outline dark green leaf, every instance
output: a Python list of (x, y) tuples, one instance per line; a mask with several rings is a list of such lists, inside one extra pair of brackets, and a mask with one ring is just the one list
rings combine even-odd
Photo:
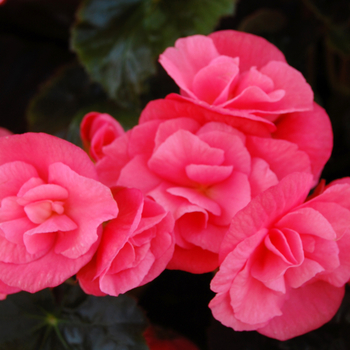
[(6, 300), (0, 302), (0, 350), (61, 350), (65, 349), (78, 350), (149, 350), (142, 335), (147, 324), (145, 317), (132, 298), (122, 295), (117, 298), (113, 297), (100, 297), (86, 296), (78, 286), (60, 286), (52, 291), (46, 290), (34, 294), (24, 293), (24, 292), (8, 296)]
[(125, 110), (121, 108), (114, 102), (108, 99), (104, 91), (98, 84), (91, 82), (83, 67), (76, 64), (72, 64), (63, 68), (52, 78), (44, 85), (38, 95), (32, 100), (27, 112), (27, 116), (29, 123), (29, 127), (31, 131), (40, 131), (54, 134), (58, 136), (63, 137), (76, 144), (80, 143), (79, 131), (79, 127), (81, 120), (85, 114), (91, 111), (97, 111), (103, 113), (108, 113), (120, 120), (124, 127), (129, 128), (136, 124), (138, 119), (139, 114), (139, 110)]
[(167, 46), (171, 46), (178, 37), (199, 33), (207, 34), (212, 30), (220, 17), (232, 13), (234, 5), (233, 0), (137, 0), (85, 0), (78, 13), (78, 17), (72, 33), (72, 45), (93, 79), (101, 84), (112, 98), (124, 105), (131, 105), (138, 102), (138, 96), (145, 91), (145, 80), (155, 72), (155, 61), (157, 57)]

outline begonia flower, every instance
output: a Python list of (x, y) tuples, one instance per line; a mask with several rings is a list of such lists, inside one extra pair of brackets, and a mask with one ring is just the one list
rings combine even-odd
[(93, 259), (77, 275), (80, 285), (86, 293), (100, 296), (108, 294), (114, 296), (124, 293), (134, 288), (145, 284), (151, 281), (163, 272), (172, 256), (174, 248), (173, 228), (174, 224), (172, 216), (153, 200), (144, 197), (138, 189), (124, 189), (112, 188), (115, 200), (119, 203), (119, 216), (105, 224), (101, 242)]
[(5, 128), (1, 127), (0, 128), (0, 137), (7, 136), (9, 136), (13, 134), (12, 132)]
[(221, 114), (256, 120), (263, 122), (275, 121), (281, 114), (311, 110), (313, 102), (313, 92), (300, 72), (288, 65), (282, 52), (263, 38), (251, 34), (230, 30), (213, 32), (210, 36), (197, 35), (178, 39), (173, 47), (167, 48), (164, 53), (160, 55), (159, 62), (180, 88), (181, 95), (174, 95), (170, 97), (185, 99)]
[(350, 277), (350, 178), (339, 183), (335, 182), (326, 187), (321, 194), (306, 199), (312, 183), (311, 175), (303, 173), (296, 173), (287, 176), (276, 185), (255, 197), (246, 207), (236, 214), (226, 235), (223, 240), (220, 252), (220, 268), (211, 282), (211, 289), (217, 294), (209, 305), (215, 318), (225, 325), (237, 331), (255, 330), (264, 335), (281, 340), (285, 340), (305, 333), (315, 329), (326, 323), (334, 316), (340, 305), (345, 291), (344, 285)]
[(90, 261), (97, 248), (102, 228), (102, 223), (115, 217), (118, 212), (118, 207), (109, 189), (98, 181), (94, 165), (84, 151), (69, 142), (47, 134), (26, 133), (28, 134), (0, 137), (0, 293), (7, 294), (22, 290), (33, 293), (47, 287), (57, 286), (76, 273), (84, 265)]
[(175, 217), (175, 253), (167, 268), (179, 269), (195, 273), (201, 273), (211, 271), (218, 267), (218, 254), (221, 241), (234, 215), (241, 209), (248, 204), (252, 197), (281, 180), (286, 175), (296, 171), (311, 173), (310, 160), (307, 153), (298, 149), (297, 145), (289, 141), (271, 138), (247, 135), (229, 125), (219, 122), (200, 123), (193, 118), (186, 117), (166, 120), (152, 120), (138, 125), (104, 148), (105, 156), (97, 165), (100, 180), (110, 187), (119, 186), (140, 189), (143, 194), (151, 197)]
[(103, 152), (103, 148), (114, 141), (118, 137), (124, 134), (124, 130), (120, 124), (111, 116), (109, 114), (96, 112), (89, 112), (83, 119), (81, 123), (80, 133), (84, 148), (87, 150), (90, 156), (94, 161), (98, 161), (100, 159), (104, 156)]

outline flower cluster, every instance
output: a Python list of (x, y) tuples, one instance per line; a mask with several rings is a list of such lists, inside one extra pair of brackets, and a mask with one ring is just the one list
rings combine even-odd
[(56, 286), (75, 274), (84, 292), (98, 296), (119, 294), (152, 281), (166, 268), (198, 273), (217, 271), (210, 287), (217, 294), (209, 305), (215, 318), (237, 331), (254, 330), (271, 337), (284, 340), (315, 329), (330, 320), (336, 312), (344, 294), (344, 287), (350, 276), (350, 177), (318, 186), (310, 198), (309, 193), (316, 185), (332, 150), (332, 129), (326, 112), (313, 101), (313, 92), (301, 74), (289, 65), (280, 50), (260, 37), (234, 31), (220, 31), (206, 37), (199, 35), (180, 39), (160, 56), (160, 63), (180, 88), (180, 94), (170, 94), (164, 99), (152, 101), (142, 111), (138, 125), (125, 132), (118, 122), (109, 115), (93, 112), (86, 115), (81, 123), (81, 139), (88, 154), (65, 141), (43, 134), (6, 135), (0, 138), (0, 200), (0, 292), (2, 296), (22, 290), (34, 292), (44, 288)]

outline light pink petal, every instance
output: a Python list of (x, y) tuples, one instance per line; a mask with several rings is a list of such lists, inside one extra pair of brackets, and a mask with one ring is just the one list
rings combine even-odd
[(110, 266), (108, 267), (103, 271), (101, 270), (100, 276), (102, 277), (106, 274), (111, 275), (115, 274), (127, 269), (132, 268), (135, 262), (135, 251), (134, 246), (133, 246), (128, 242), (126, 242), (123, 247), (119, 250), (119, 247), (117, 246), (118, 251), (115, 252), (115, 256), (113, 260), (109, 262)]
[[(36, 254), (30, 254), (27, 250), (23, 243), (21, 244), (16, 244), (12, 243), (1, 235), (0, 236), (0, 254), (2, 263), (17, 264), (26, 264), (39, 258), (45, 255), (46, 251), (41, 251)], [(22, 240), (23, 242), (23, 237)]]
[(96, 274), (96, 256), (94, 256), (92, 260), (87, 264), (78, 272), (76, 276), (80, 286), (86, 294), (88, 294), (98, 296), (105, 296), (106, 294), (101, 291), (99, 284), (99, 278), (95, 278)]
[(191, 203), (200, 207), (210, 212), (214, 215), (219, 216), (221, 215), (221, 209), (219, 205), (214, 201), (209, 198), (199, 191), (195, 189), (183, 187), (172, 187), (167, 189), (167, 192), (175, 196), (179, 196), (185, 198)]
[(274, 90), (274, 83), (272, 79), (266, 75), (265, 75), (260, 72), (254, 66), (250, 68), (250, 70), (245, 73), (241, 74), (238, 84), (237, 89), (235, 91), (237, 95), (239, 94), (249, 87), (254, 86), (258, 87), (263, 91), (268, 94)]
[(43, 251), (47, 252), (54, 244), (56, 237), (56, 232), (47, 232), (49, 233), (44, 233), (33, 235), (24, 235), (23, 239), (28, 253), (33, 254), (39, 253)]
[(98, 175), (100, 181), (107, 186), (111, 187), (116, 186), (117, 181), (119, 177), (121, 171), (125, 165), (129, 162), (130, 158), (128, 152), (128, 147), (129, 143), (130, 133), (126, 133), (104, 148), (104, 152), (105, 156), (96, 163), (96, 168)]
[(198, 247), (194, 247), (190, 249), (185, 249), (175, 245), (175, 248), (173, 256), (167, 266), (167, 269), (174, 270), (179, 270), (186, 271), (191, 273), (200, 274), (213, 271), (219, 266), (218, 259), (218, 255), (212, 252), (203, 249)]
[(237, 331), (247, 331), (256, 330), (260, 326), (264, 326), (267, 322), (261, 324), (255, 325), (247, 324), (242, 322), (235, 317), (232, 307), (230, 304), (230, 298), (228, 293), (224, 293), (222, 294), (218, 294), (210, 301), (209, 306), (215, 319), (219, 320), (224, 326), (230, 327)]
[(275, 46), (263, 38), (252, 34), (231, 30), (225, 30), (211, 33), (208, 37), (212, 39), (217, 50), (220, 55), (224, 55), (232, 57), (240, 57), (240, 69), (242, 73), (253, 66), (257, 66), (258, 69), (271, 61), (277, 61), (286, 62), (283, 53)]
[(74, 171), (85, 177), (96, 179), (97, 175), (94, 165), (85, 151), (69, 142), (54, 136), (42, 133), (24, 133), (26, 134), (14, 135), (8, 138), (4, 137), (0, 139), (0, 147), (1, 151), (0, 158), (0, 165), (11, 162), (15, 159), (17, 161), (21, 161), (29, 164), (37, 170), (37, 175), (28, 177), (39, 177), (45, 182), (47, 182), (49, 165), (56, 162), (61, 162), (65, 164)]
[(250, 155), (240, 137), (230, 134), (218, 131), (211, 131), (213, 132), (201, 133), (199, 136), (199, 138), (210, 146), (214, 148), (220, 149), (224, 151), (224, 160), (221, 165), (233, 166), (235, 170), (249, 175), (250, 169)]
[(175, 48), (171, 47), (166, 49), (164, 53), (160, 55), (159, 62), (167, 72), (175, 81), (179, 87), (191, 95), (191, 88), (193, 79), (198, 71), (209, 64), (214, 58), (218, 57), (218, 53), (211, 39), (201, 35), (195, 35), (186, 38), (178, 39), (175, 44)]
[(283, 140), (277, 140), (269, 138), (249, 137), (247, 139), (247, 147), (252, 157), (257, 157), (265, 160), (269, 165), (271, 170), (275, 173), (279, 180), (289, 174), (296, 172), (300, 172), (311, 173), (310, 160), (306, 153), (298, 149), (297, 145)]
[(0, 228), (4, 234), (4, 235), (9, 242), (20, 245), (23, 245), (23, 236), (27, 231), (32, 229), (36, 227), (37, 226), (25, 217), (20, 218), (5, 222), (1, 223), (0, 224)]
[(87, 253), (77, 258), (72, 259), (56, 254), (51, 250), (40, 258), (24, 264), (7, 264), (0, 261), (0, 279), (5, 283), (11, 286), (16, 287), (28, 292), (33, 293), (48, 287), (55, 287), (74, 275), (86, 264), (90, 261), (97, 248), (98, 242), (96, 242)]
[(139, 124), (130, 130), (130, 137), (128, 147), (128, 153), (131, 158), (137, 155), (146, 155), (150, 156), (153, 153), (155, 145), (155, 139), (159, 125), (161, 124), (161, 120), (152, 120), (147, 123)]
[(48, 201), (39, 201), (41, 202), (37, 202), (31, 203), (25, 206), (24, 209), (25, 212), (30, 221), (36, 224), (40, 224), (42, 223), (50, 217), (52, 213), (52, 206), (50, 202)]
[(252, 199), (250, 203), (242, 210), (236, 214), (232, 221), (231, 225), (223, 241), (220, 254), (220, 261), (224, 260), (225, 256), (236, 247), (238, 243), (251, 236), (263, 228), (268, 227), (283, 215), (304, 201), (310, 189), (312, 178), (311, 174), (301, 173), (294, 173), (287, 176), (279, 182), (279, 184), (268, 189), (256, 197)]
[[(285, 95), (285, 91), (281, 89), (273, 91), (269, 93), (265, 93), (261, 88), (254, 86), (250, 86), (245, 89), (237, 96), (223, 104), (222, 103), (222, 107), (232, 110), (246, 110), (250, 113), (254, 113), (258, 112), (262, 113), (266, 111), (270, 113), (280, 114), (280, 112), (276, 106), (278, 105)], [(277, 118), (273, 114), (273, 119)], [(274, 106), (277, 111), (273, 110)]]
[(13, 287), (11, 287), (7, 285), (1, 281), (0, 282), (0, 300), (4, 300), (5, 299), (7, 294), (11, 294), (16, 293), (21, 291), (21, 289)]
[(341, 287), (350, 280), (350, 253), (349, 255), (350, 247), (350, 234), (349, 229), (343, 236), (342, 238), (337, 241), (337, 243), (339, 250), (339, 261), (340, 263), (338, 267), (328, 273), (320, 274), (317, 277), (322, 280), (326, 281), (336, 287)]
[(244, 323), (252, 324), (260, 324), (270, 320), (273, 317), (282, 315), (281, 308), (285, 299), (285, 295), (282, 293), (274, 291), (268, 288), (261, 282), (252, 277), (251, 277), (248, 265), (243, 269), (233, 280), (230, 290), (231, 305), (234, 311), (235, 317)]
[(191, 90), (198, 99), (206, 102), (209, 104), (220, 104), (226, 102), (232, 86), (239, 75), (238, 60), (225, 56), (220, 56), (211, 61), (207, 66), (202, 68), (194, 77)]
[(255, 234), (242, 241), (236, 246), (234, 250), (230, 251), (222, 262), (219, 270), (211, 282), (210, 289), (217, 293), (223, 293), (228, 292), (231, 286), (232, 282), (236, 277), (240, 271), (242, 271), (250, 257), (254, 254), (258, 254), (262, 252), (258, 249), (256, 253), (256, 250), (265, 238), (268, 232), (267, 228), (263, 228), (255, 233)]
[(18, 218), (25, 217), (26, 215), (22, 206), (19, 205), (16, 196), (11, 196), (13, 197), (8, 197), (4, 198), (1, 202), (0, 213), (0, 222), (3, 222), (13, 220)]
[[(313, 106), (313, 91), (300, 72), (283, 62), (272, 61), (260, 69), (260, 72), (270, 77), (273, 81), (275, 90), (281, 89), (285, 90), (285, 95), (281, 101), (278, 109), (283, 113), (298, 111), (303, 111), (312, 110)], [(276, 109), (271, 107), (271, 111)]]
[(276, 227), (282, 228), (285, 227), (291, 229), (300, 233), (301, 234), (308, 234), (313, 235), (329, 240), (334, 240), (337, 236), (332, 226), (321, 213), (311, 208), (300, 208), (302, 209), (297, 209), (287, 214), (283, 217), (276, 223)]
[(7, 129), (2, 127), (0, 127), (0, 137), (9, 136), (13, 135), (13, 133)]
[(110, 220), (117, 216), (118, 212), (118, 207), (110, 192), (109, 188), (94, 180), (79, 175), (67, 166), (61, 163), (54, 163), (49, 168), (49, 177), (50, 183), (54, 183), (67, 189), (69, 196), (65, 203), (65, 214), (78, 225), (78, 229), (74, 232), (74, 236), (69, 234), (66, 240), (64, 235), (61, 235), (59, 240), (56, 242), (55, 249), (68, 258), (76, 258), (87, 252), (90, 248), (98, 239), (97, 228), (105, 221)]
[(245, 144), (246, 136), (244, 133), (233, 127), (225, 123), (221, 122), (212, 121), (211, 123), (210, 121), (201, 126), (201, 127), (196, 133), (197, 136), (203, 135), (207, 133), (216, 132), (220, 132), (224, 134), (229, 134), (233, 136), (238, 136), (242, 142), (244, 144)]
[(332, 129), (329, 118), (323, 108), (314, 103), (312, 111), (298, 112), (288, 114), (280, 118), (277, 122), (277, 130), (273, 133), (273, 137), (279, 139), (283, 139), (291, 142), (297, 144), (299, 149), (307, 153), (311, 162), (311, 169), (316, 183), (325, 164), (328, 160), (332, 151), (333, 141)]
[(202, 141), (197, 137), (189, 132), (184, 130), (180, 130), (168, 138), (153, 154), (148, 163), (149, 168), (154, 172), (166, 180), (183, 185), (191, 185), (192, 182), (188, 178), (185, 171), (185, 167), (190, 164), (220, 165), (224, 159), (224, 151), (220, 149), (210, 147), (209, 145)]
[(152, 190), (160, 184), (161, 180), (158, 175), (150, 170), (147, 164), (148, 159), (144, 156), (140, 155), (134, 157), (121, 171), (118, 181), (116, 182), (118, 186), (128, 187), (133, 188), (137, 188), (145, 194)]
[(20, 161), (9, 161), (9, 162), (0, 166), (0, 197), (1, 199), (5, 198), (9, 196), (15, 196), (18, 192), (24, 183), (25, 183), (32, 178), (37, 178), (38, 174), (35, 168), (30, 164)]
[(250, 202), (251, 198), (250, 191), (250, 187), (247, 175), (241, 173), (236, 171), (233, 171), (229, 178), (207, 189), (206, 194), (210, 199), (214, 201), (220, 206), (221, 210), (221, 216), (213, 218), (213, 223), (220, 225), (229, 225), (233, 217), (237, 212), (243, 208)]
[(251, 194), (252, 198), (264, 191), (272, 186), (277, 185), (278, 179), (276, 175), (270, 168), (269, 164), (264, 160), (260, 158), (252, 158), (252, 169), (249, 177), (249, 181), (251, 188)]
[(344, 294), (344, 288), (338, 288), (324, 282), (320, 281), (297, 288), (289, 290), (289, 297), (285, 302), (282, 308), (282, 316), (275, 317), (264, 327), (259, 328), (258, 332), (264, 335), (281, 340), (286, 340), (306, 333), (318, 328), (330, 320), (334, 316), (340, 305)]
[(324, 267), (323, 267), (317, 262), (306, 257), (303, 262), (300, 266), (290, 268), (285, 275), (286, 280), (289, 286), (293, 288), (298, 288), (305, 284), (305, 283), (309, 281), (319, 273), (324, 271)]
[(147, 256), (135, 267), (122, 271), (115, 275), (111, 275), (107, 274), (100, 278), (100, 287), (102, 291), (110, 295), (117, 296), (122, 293), (124, 293), (136, 287), (140, 286), (143, 279), (147, 274), (150, 268), (154, 262), (154, 258), (151, 254), (147, 254)]
[(185, 168), (188, 178), (199, 184), (206, 186), (209, 186), (222, 181), (228, 178), (232, 172), (234, 166), (220, 166), (204, 165), (190, 164)]
[[(45, 184), (45, 182), (40, 178), (36, 177), (32, 177), (22, 185), (17, 194), (18, 197), (22, 197), (24, 195), (29, 191), (32, 190), (32, 189)], [(27, 201), (23, 201), (23, 205), (25, 205)]]
[(334, 241), (328, 241), (324, 239), (320, 238), (315, 238), (315, 248), (313, 252), (305, 252), (305, 257), (315, 261), (321, 265), (326, 271), (331, 271), (335, 269), (340, 266), (339, 255), (339, 249), (337, 243)]
[(176, 94), (170, 94), (164, 99), (155, 100), (148, 103), (141, 114), (139, 122), (141, 124), (151, 120), (166, 120), (186, 117), (187, 118), (191, 118), (202, 124), (214, 121), (221, 122), (236, 128), (247, 133), (262, 136), (271, 135), (269, 134), (277, 129), (274, 124), (265, 118), (251, 115), (245, 111), (232, 111), (219, 107), (211, 106), (200, 101), (197, 102)]
[(50, 200), (65, 200), (68, 196), (68, 191), (61, 186), (54, 184), (44, 184), (33, 188), (24, 193), (19, 200), (19, 204), (24, 205), (33, 201)]
[(200, 125), (197, 121), (191, 118), (183, 118), (179, 118), (167, 120), (161, 123), (158, 128), (154, 140), (155, 146), (155, 150), (170, 136), (177, 131), (181, 129), (186, 130), (192, 133), (194, 133), (199, 129)]
[(123, 189), (118, 192), (114, 190), (114, 196), (118, 203), (120, 203), (119, 207), (120, 209), (118, 216), (113, 220), (112, 220), (105, 226), (102, 239), (97, 254), (97, 272), (99, 275), (109, 268), (112, 262), (119, 252), (124, 246), (128, 240), (134, 233), (138, 226), (141, 219), (143, 204), (143, 195), (138, 189)]
[[(222, 240), (227, 231), (228, 227), (226, 226), (220, 226), (214, 225), (209, 222), (206, 227), (197, 229), (192, 225), (188, 225), (188, 231), (183, 236), (186, 240), (188, 242), (196, 246), (214, 253), (218, 253), (219, 251)], [(197, 217), (194, 215), (191, 216), (190, 213), (187, 217), (188, 221), (195, 219)]]
[(312, 208), (321, 214), (329, 223), (332, 227), (336, 234), (336, 238), (341, 238), (344, 234), (350, 227), (350, 211), (347, 209), (336, 203), (320, 202), (316, 200), (314, 201), (305, 203), (305, 209), (309, 207)]

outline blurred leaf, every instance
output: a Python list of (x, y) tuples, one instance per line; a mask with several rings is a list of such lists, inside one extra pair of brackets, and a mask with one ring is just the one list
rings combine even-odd
[(45, 350), (61, 350), (65, 349), (80, 350), (149, 350), (142, 335), (146, 325), (145, 318), (133, 299), (123, 295), (117, 297), (106, 297), (100, 298), (86, 295), (81, 301), (81, 292), (76, 294), (77, 285), (65, 290), (65, 294), (73, 291), (73, 295), (77, 298), (78, 304), (73, 307), (74, 303), (71, 296), (66, 300), (62, 302), (61, 306), (55, 304), (55, 298), (49, 289), (34, 294), (24, 293), (24, 292), (8, 296), (6, 300), (0, 302), (0, 349), (5, 350), (19, 349), (24, 350), (40, 349)]
[(29, 127), (31, 131), (41, 131), (63, 137), (76, 144), (80, 143), (79, 131), (79, 127), (81, 120), (85, 114), (91, 111), (96, 111), (110, 114), (120, 120), (123, 125), (128, 128), (136, 124), (139, 114), (138, 110), (125, 111), (114, 102), (109, 99), (99, 84), (91, 82), (83, 67), (73, 64), (63, 68), (53, 77), (43, 85), (40, 91), (37, 95), (31, 102), (27, 112), (27, 116), (29, 123)]
[(263, 8), (254, 12), (250, 15), (245, 17), (239, 26), (238, 30), (259, 35), (266, 33), (274, 33), (279, 31), (285, 27), (287, 21), (285, 15), (281, 11), (267, 8)]
[(327, 0), (320, 1), (318, 0), (304, 0), (304, 2), (308, 8), (312, 11), (317, 18), (323, 22), (327, 30), (327, 42), (330, 46), (332, 48), (341, 54), (346, 55), (350, 55), (350, 4), (348, 0), (337, 0), (339, 1)]
[(206, 34), (212, 31), (219, 18), (224, 15), (232, 14), (234, 6), (234, 0), (176, 0), (85, 0), (78, 12), (77, 22), (73, 28), (72, 37), (72, 46), (93, 79), (102, 85), (111, 97), (123, 105), (133, 105), (138, 103), (138, 96), (145, 91), (145, 80), (156, 72), (155, 61), (157, 57), (167, 46), (171, 46), (178, 37), (199, 33)]

